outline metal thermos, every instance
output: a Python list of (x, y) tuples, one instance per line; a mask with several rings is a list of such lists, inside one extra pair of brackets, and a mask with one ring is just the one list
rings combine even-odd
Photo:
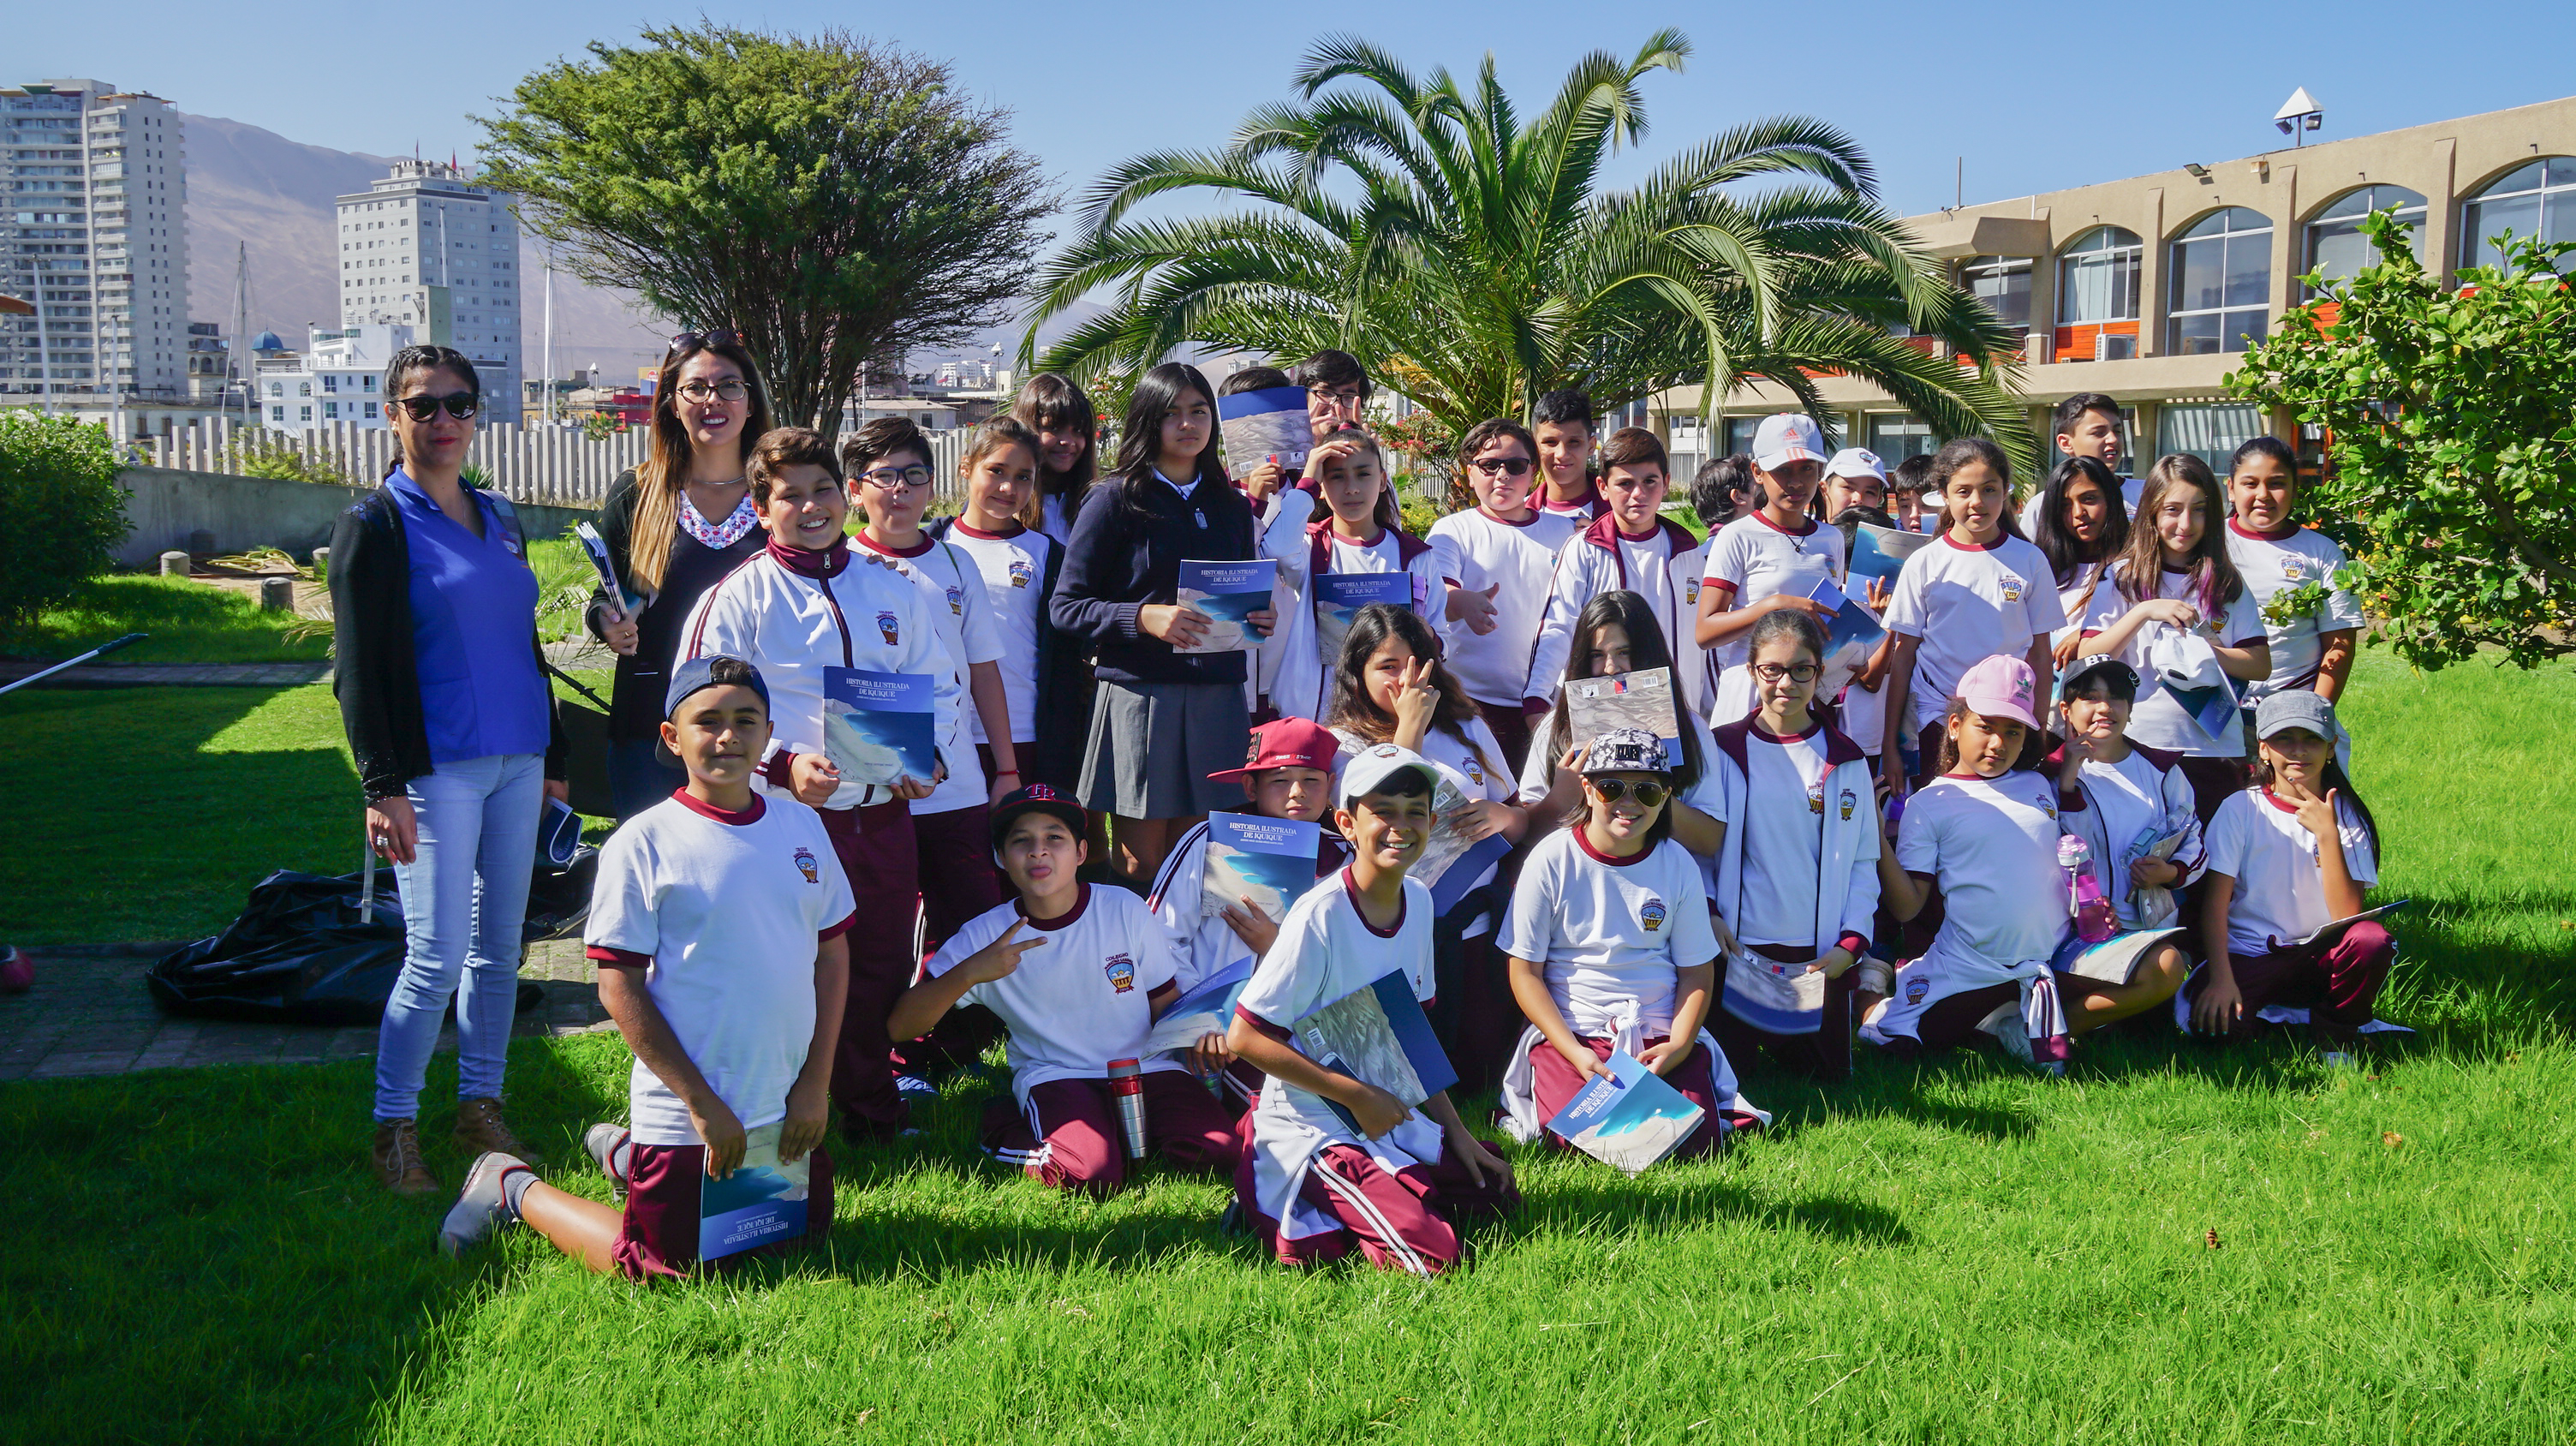
[(1127, 1157), (1139, 1162), (1145, 1157), (1147, 1146), (1146, 1118), (1139, 1061), (1131, 1058), (1111, 1061), (1108, 1066), (1108, 1082), (1114, 1099)]

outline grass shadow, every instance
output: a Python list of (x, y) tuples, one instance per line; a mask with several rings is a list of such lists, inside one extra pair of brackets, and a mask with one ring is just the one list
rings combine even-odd
[(117, 664), (229, 664), (326, 660), (331, 646), (327, 636), (288, 638), (283, 631), (294, 619), (287, 613), (262, 610), (247, 594), (198, 582), (147, 575), (109, 575), (88, 579), (66, 603), (45, 610), (31, 623), (0, 638), (0, 655), (58, 660), (130, 632), (146, 632), (149, 637), (114, 656)]

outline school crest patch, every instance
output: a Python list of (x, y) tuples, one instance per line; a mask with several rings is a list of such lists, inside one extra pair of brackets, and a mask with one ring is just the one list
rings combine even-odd
[(1129, 955), (1122, 953), (1113, 956), (1105, 962), (1105, 972), (1115, 992), (1121, 994), (1133, 991), (1135, 979), (1135, 967)]
[(1661, 900), (1656, 898), (1649, 898), (1639, 909), (1639, 919), (1646, 932), (1658, 932), (1668, 916), (1667, 908)]
[(819, 882), (819, 870), (817, 857), (808, 849), (800, 846), (794, 852), (792, 857), (795, 865), (809, 884)]
[[(1821, 780), (1807, 788), (1807, 797), (1811, 815), (1821, 816), (1824, 812), (1823, 784)], [(1845, 816), (1849, 817), (1847, 808)]]
[(1839, 799), (1839, 809), (1841, 820), (1848, 821), (1853, 817), (1856, 807), (1856, 794), (1854, 790), (1847, 788), (1841, 791)]
[(899, 645), (898, 618), (892, 611), (880, 611), (876, 616), (877, 625), (884, 642), (890, 646)]
[(2000, 577), (1999, 584), (2003, 602), (2016, 603), (2021, 600), (2026, 584), (2019, 578), (2007, 574)]
[(1471, 782), (1478, 787), (1483, 787), (1486, 781), (1486, 777), (1481, 767), (1479, 760), (1472, 756), (1465, 760), (1466, 771)]
[(1909, 1006), (1919, 1006), (1928, 994), (1928, 978), (1918, 974), (1908, 979), (1904, 987), (1905, 1000)]
[(1024, 559), (1012, 559), (1007, 566), (1012, 588), (1025, 590), (1035, 578), (1035, 571), (1031, 564)]
[(945, 588), (945, 596), (953, 615), (962, 615), (962, 588), (953, 585)]
[(1685, 604), (1691, 606), (1696, 606), (1701, 583), (1700, 579), (1688, 577), (1685, 581)]

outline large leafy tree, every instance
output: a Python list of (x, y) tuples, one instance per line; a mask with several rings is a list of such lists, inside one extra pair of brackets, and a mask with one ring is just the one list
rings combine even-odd
[[(2028, 461), (2037, 442), (2007, 383), (2015, 337), (1909, 244), (1898, 221), (1875, 202), (1872, 168), (1850, 136), (1810, 118), (1761, 119), (1685, 149), (1628, 190), (1601, 189), (1603, 163), (1647, 131), (1639, 80), (1651, 71), (1682, 69), (1689, 42), (1667, 29), (1623, 59), (1602, 51), (1578, 62), (1543, 113), (1525, 123), (1487, 60), (1468, 87), (1442, 69), (1418, 79), (1396, 58), (1356, 38), (1326, 38), (1294, 73), (1298, 101), (1255, 110), (1223, 151), (1142, 154), (1107, 173), (1086, 197), (1083, 234), (1045, 268), (1022, 359), (1074, 373), (1142, 367), (1184, 347), (1238, 348), (1284, 358), (1338, 346), (1455, 429), (1492, 415), (1522, 415), (1545, 390), (1579, 386), (1605, 409), (1677, 385), (1706, 384), (1712, 402), (1744, 380), (1771, 381), (1827, 421), (1815, 377), (1838, 371), (1873, 381), (1943, 435), (1985, 432)], [(1172, 219), (1136, 216), (1140, 202), (1185, 193), (1212, 193), (1253, 203), (1232, 213)], [(1104, 287), (1113, 304), (1037, 356), (1036, 326)]]
[(2576, 654), (2576, 297), (2555, 268), (2576, 246), (2507, 238), (2500, 266), (2463, 269), (2448, 289), (2415, 258), (2402, 223), (2381, 212), (2362, 223), (2379, 252), (2378, 262), (2287, 315), (2228, 378), (2232, 389), (2332, 434), (2331, 464), (2303, 507), (2353, 552), (2355, 582), (2369, 611), (2385, 620), (2372, 637), (2418, 667), (2440, 668), (2492, 645), (2521, 667)]
[(1031, 280), (1041, 219), (1057, 205), (1034, 159), (1007, 145), (1006, 115), (957, 93), (948, 65), (837, 32), (789, 38), (711, 25), (645, 31), (635, 47), (592, 44), (589, 62), (562, 62), (524, 78), (503, 115), (486, 119), (485, 180), (518, 194), (530, 228), (564, 248), (564, 264), (585, 281), (634, 291), (656, 312), (698, 328), (732, 327), (759, 360), (780, 418), (832, 431), (865, 363), (912, 348), (950, 346), (1007, 319)]

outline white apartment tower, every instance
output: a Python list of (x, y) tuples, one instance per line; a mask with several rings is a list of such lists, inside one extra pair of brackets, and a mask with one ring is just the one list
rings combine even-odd
[(381, 326), (408, 327), (419, 342), (453, 346), (474, 361), (489, 408), (485, 422), (519, 423), (521, 403), (521, 302), (518, 231), (505, 194), (467, 181), (454, 163), (400, 161), (367, 192), (337, 197), (342, 330)]
[(0, 316), (0, 392), (27, 394), (50, 390), (65, 401), (119, 394), (162, 401), (188, 395), (188, 332), (184, 146), (180, 116), (164, 99), (90, 79), (60, 79), (0, 89), (0, 178), (9, 204), (0, 226), (0, 288), (40, 307), (39, 317)]

